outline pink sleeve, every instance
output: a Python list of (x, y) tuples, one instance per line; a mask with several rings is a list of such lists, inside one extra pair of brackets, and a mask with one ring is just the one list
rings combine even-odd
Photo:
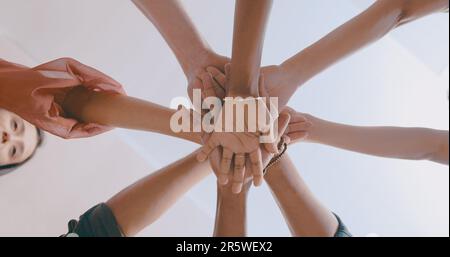
[(41, 65), (31, 69), (23, 66), (7, 62), (0, 59), (0, 107), (15, 113), (31, 123), (44, 130), (57, 136), (65, 138), (77, 138), (94, 136), (109, 130), (110, 128), (97, 124), (89, 123), (83, 123), (72, 118), (66, 116), (61, 106), (67, 92), (74, 87), (81, 85), (92, 90), (109, 92), (119, 94), (126, 94), (120, 84), (106, 75), (73, 59), (67, 58), (62, 58)]

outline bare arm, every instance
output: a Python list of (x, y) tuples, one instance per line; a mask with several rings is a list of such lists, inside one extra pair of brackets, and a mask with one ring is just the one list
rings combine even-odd
[(236, 3), (233, 44), (233, 50), (231, 64), (231, 69), (230, 86), (227, 93), (231, 96), (258, 96), (258, 81), (260, 69), (262, 51), (263, 49), (266, 26), (272, 5), (272, 0), (259, 0), (253, 1), (241, 0), (237, 0)]
[(314, 236), (329, 237), (333, 237), (337, 231), (338, 223), (336, 218), (331, 211), (324, 207), (314, 196), (300, 176), (297, 170), (287, 154), (282, 157), (282, 159), (268, 170), (265, 179), (268, 184), (275, 199), (288, 225), (293, 236), (306, 236), (310, 237)]
[(449, 164), (449, 135), (448, 131), (437, 130), (422, 128), (380, 127), (368, 127), (352, 126), (330, 122), (308, 115), (304, 115), (312, 124), (308, 131), (307, 141), (314, 142), (361, 153), (383, 157), (404, 159), (421, 160), (428, 160), (447, 165)]
[(205, 74), (207, 66), (212, 66), (223, 71), (225, 64), (229, 62), (229, 58), (224, 57), (217, 54), (213, 51), (205, 40), (204, 40), (186, 12), (179, 0), (132, 0), (135, 4), (150, 21), (154, 24), (174, 53), (184, 72), (189, 82), (188, 89), (189, 96), (193, 99), (192, 91), (193, 89), (202, 87), (200, 77)]
[(142, 179), (119, 193), (110, 199), (107, 204), (112, 210), (122, 232), (127, 236), (133, 236), (146, 227), (153, 223), (178, 201), (177, 200), (196, 184), (210, 174), (211, 168), (207, 163), (200, 163), (195, 160), (196, 153), (192, 153), (186, 157)]
[(217, 191), (217, 200), (216, 215), (214, 233), (214, 237), (242, 237), (246, 236), (246, 212), (247, 194), (250, 186), (246, 186), (239, 194), (234, 194), (232, 191), (231, 182), (228, 186), (223, 186), (218, 184)]
[(289, 95), (293, 95), (297, 88), (319, 73), (323, 71), (335, 63), (372, 43), (381, 38), (389, 32), (399, 26), (427, 15), (447, 9), (449, 6), (449, 0), (378, 0), (375, 4), (357, 16), (336, 29), (318, 41), (283, 63), (280, 67), (283, 71), (285, 83), (283, 90), (289, 92)]
[(71, 116), (86, 123), (95, 123), (112, 127), (119, 127), (129, 129), (141, 130), (153, 132), (175, 137), (191, 141), (195, 143), (201, 144), (201, 133), (188, 132), (176, 133), (170, 128), (170, 120), (172, 116), (176, 111), (156, 104), (135, 98), (122, 95), (100, 92), (95, 92), (82, 87), (77, 87), (69, 92), (66, 97), (62, 108)]
[(196, 61), (209, 51), (210, 51), (210, 48), (206, 41), (202, 39), (200, 34), (185, 11), (180, 1), (178, 0), (132, 0), (135, 4), (148, 19), (152, 22), (162, 35), (176, 56), (187, 76), (196, 68)]

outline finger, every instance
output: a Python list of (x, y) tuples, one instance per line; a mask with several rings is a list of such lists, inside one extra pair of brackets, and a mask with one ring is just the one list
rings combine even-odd
[(220, 172), (218, 178), (220, 186), (221, 185), (226, 185), (228, 182), (228, 178), (229, 172), (231, 168), (231, 165), (233, 157), (233, 152), (230, 150), (226, 148), (223, 148), (223, 152), (222, 155)]
[[(261, 122), (263, 123), (258, 122), (259, 128), (260, 133), (261, 131), (263, 136), (265, 140), (260, 142), (263, 143), (263, 146), (269, 153), (278, 154), (278, 150), (277, 143), (278, 136), (275, 134), (279, 131), (277, 130), (276, 129), (278, 124), (274, 122), (277, 122), (278, 117), (273, 117), (270, 112), (266, 109), (266, 112), (261, 115), (266, 115), (266, 120), (270, 121), (268, 122)], [(279, 116), (277, 112), (277, 116)]]
[(275, 135), (274, 130), (275, 129), (270, 129), (265, 133), (263, 133), (264, 137), (268, 139), (269, 140), (271, 140), (266, 143), (263, 143), (263, 145), (264, 149), (270, 153), (274, 154), (278, 154), (279, 153), (278, 150), (277, 142), (279, 138), (279, 135)]
[(226, 81), (226, 75), (223, 73), (218, 69), (215, 67), (211, 66), (206, 69), (212, 76), (215, 81), (223, 88), (225, 87)]
[(289, 133), (300, 132), (308, 131), (312, 126), (312, 123), (310, 122), (298, 122), (296, 123), (290, 123), (288, 127), (289, 129), (288, 128)]
[(283, 109), (283, 111), (287, 111), (288, 112), (293, 116), (294, 113), (295, 115), (296, 111), (294, 109), (288, 106), (285, 106)]
[(245, 176), (245, 166), (246, 158), (245, 154), (239, 153), (241, 154), (236, 154), (235, 157), (234, 164), (235, 164), (233, 177), (232, 192), (236, 194), (240, 193), (242, 190), (243, 185)]
[(277, 143), (275, 142), (271, 143), (264, 143), (263, 146), (265, 150), (272, 154), (277, 154), (279, 153)]
[(271, 148), (272, 152), (273, 151), (273, 147), (276, 147), (276, 153), (279, 154), (278, 145), (280, 140), (286, 132), (289, 124), (290, 118), (291, 116), (286, 112), (285, 112), (280, 113), (277, 123), (278, 121), (278, 133), (276, 141), (273, 145), (271, 145), (264, 148), (268, 151), (270, 151), (266, 148)]
[(226, 97), (226, 93), (224, 88), (222, 88), (217, 81), (213, 79), (213, 81), (212, 81), (215, 94), (216, 97), (220, 99), (224, 99)]
[(291, 123), (306, 122), (307, 120), (304, 116), (300, 115), (299, 115), (296, 113), (292, 114), (291, 112), (291, 121), (290, 121)]
[(278, 139), (279, 139), (285, 134), (290, 122), (291, 118), (291, 117), (288, 112), (283, 112), (279, 115), (278, 122)]
[(211, 153), (218, 145), (212, 138), (209, 138), (205, 144), (200, 148), (200, 152), (198, 153), (196, 157), (199, 162), (203, 162), (206, 161)]
[(216, 93), (214, 89), (214, 86), (212, 77), (210, 73), (205, 73), (201, 75), (201, 77), (203, 85), (203, 94), (204, 98), (211, 97), (216, 97)]
[(253, 181), (255, 186), (259, 186), (262, 184), (263, 178), (263, 168), (262, 161), (261, 150), (259, 149), (249, 154), (250, 159), (251, 163), (251, 167), (253, 176)]
[(288, 135), (284, 135), (283, 137), (283, 141), (288, 145), (291, 143), (291, 139)]
[(292, 132), (294, 133), (289, 133), (287, 136), (289, 137), (290, 141), (288, 144), (296, 142), (307, 138), (308, 136), (308, 132)]

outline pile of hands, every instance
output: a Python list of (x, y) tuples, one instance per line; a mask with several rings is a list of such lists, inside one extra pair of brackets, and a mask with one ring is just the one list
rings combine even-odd
[[(268, 107), (265, 114), (270, 117), (268, 126), (277, 131), (274, 141), (270, 143), (260, 143), (260, 136), (267, 135), (268, 127), (262, 128), (256, 124), (252, 126), (257, 128), (256, 132), (247, 131), (241, 132), (202, 132), (202, 140), (203, 144), (197, 156), (198, 161), (203, 162), (208, 160), (218, 180), (218, 185), (224, 187), (230, 187), (232, 193), (237, 194), (249, 189), (252, 183), (256, 186), (260, 186), (264, 179), (263, 171), (273, 157), (278, 154), (281, 144), (290, 144), (301, 140), (307, 137), (309, 128), (313, 125), (302, 114), (286, 106), (289, 96), (282, 93), (283, 71), (279, 66), (269, 66), (261, 69), (258, 85), (258, 95), (253, 98), (263, 97), (278, 97), (278, 111), (275, 118), (269, 111)], [(212, 96), (224, 100), (230, 96), (234, 97), (237, 95), (227, 90), (231, 87), (229, 81), (231, 66), (227, 58), (216, 56), (217, 64), (198, 71), (194, 77), (190, 79), (188, 91), (192, 101), (193, 89), (200, 89), (202, 93), (202, 100)], [(232, 123), (236, 124), (236, 114)], [(203, 111), (203, 116), (209, 111)], [(266, 107), (271, 104), (266, 102)], [(247, 129), (251, 124), (246, 124)], [(221, 69), (219, 65), (223, 65)]]

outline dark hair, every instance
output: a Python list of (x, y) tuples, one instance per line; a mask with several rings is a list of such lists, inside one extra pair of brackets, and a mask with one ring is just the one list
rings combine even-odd
[(44, 134), (40, 129), (36, 128), (38, 138), (38, 142), (37, 143), (36, 148), (30, 156), (25, 160), (19, 163), (4, 165), (0, 165), (0, 176), (6, 175), (6, 174), (10, 173), (18, 168), (27, 162), (33, 157), (35, 153), (37, 148), (42, 145), (42, 144), (44, 140)]

